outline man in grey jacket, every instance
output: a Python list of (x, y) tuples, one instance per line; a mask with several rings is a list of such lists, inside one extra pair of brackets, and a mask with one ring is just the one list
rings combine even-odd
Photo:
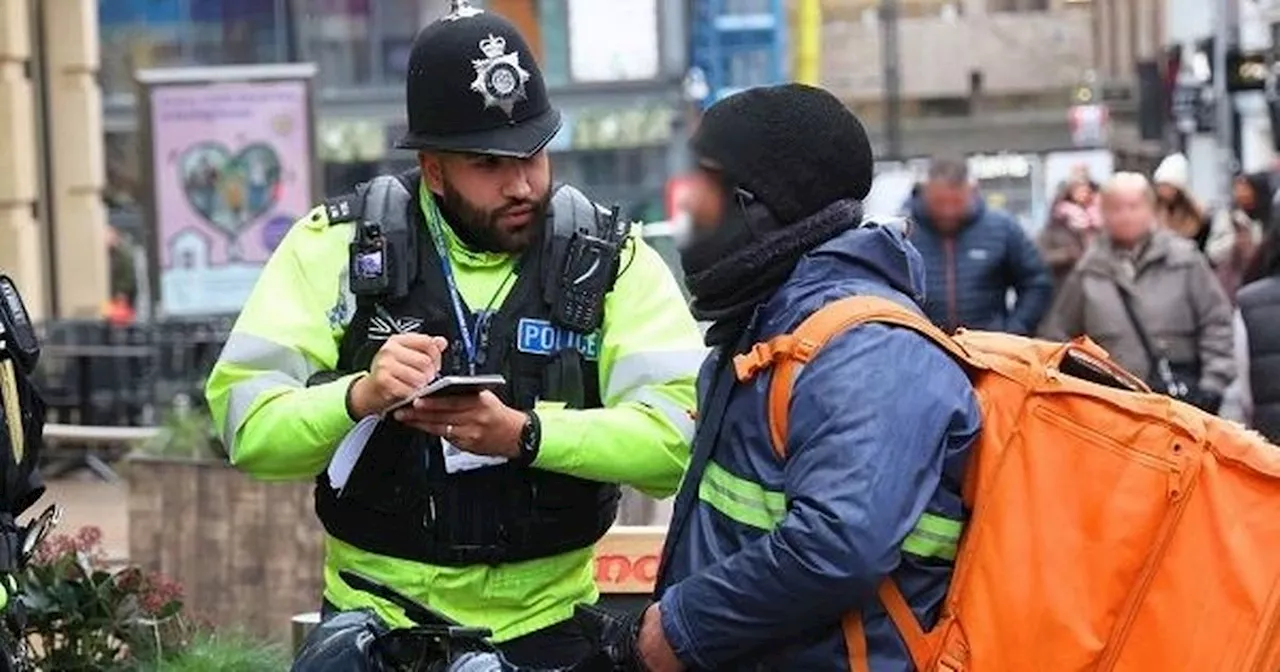
[(1154, 389), (1177, 396), (1210, 412), (1217, 412), (1225, 389), (1235, 376), (1231, 306), (1206, 259), (1190, 241), (1156, 225), (1154, 192), (1146, 178), (1136, 173), (1118, 173), (1103, 187), (1101, 205), (1106, 234), (1087, 252), (1065, 283), (1039, 335), (1058, 341), (1085, 334), (1105, 348), (1118, 363), (1149, 382)]

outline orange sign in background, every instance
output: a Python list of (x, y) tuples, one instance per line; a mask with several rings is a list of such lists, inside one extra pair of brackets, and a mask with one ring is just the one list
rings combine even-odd
[(600, 592), (604, 594), (632, 594), (652, 592), (656, 580), (662, 548), (667, 530), (664, 526), (613, 527), (596, 546), (595, 573)]

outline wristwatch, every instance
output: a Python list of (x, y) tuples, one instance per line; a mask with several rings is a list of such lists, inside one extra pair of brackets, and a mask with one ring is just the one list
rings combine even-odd
[(519, 445), (520, 451), (519, 456), (513, 461), (520, 466), (530, 466), (536, 459), (539, 451), (541, 438), (541, 429), (540, 420), (536, 413), (532, 411), (525, 412), (526, 420), (519, 437)]

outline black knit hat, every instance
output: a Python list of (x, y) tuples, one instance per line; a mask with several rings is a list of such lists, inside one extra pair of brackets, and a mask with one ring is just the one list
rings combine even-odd
[(868, 137), (860, 121), (833, 95), (822, 89), (796, 83), (749, 89), (720, 100), (707, 110), (691, 142), (694, 153), (719, 165), (728, 179), (751, 193), (784, 225), (798, 221), (839, 200), (866, 198), (873, 180), (873, 155)]

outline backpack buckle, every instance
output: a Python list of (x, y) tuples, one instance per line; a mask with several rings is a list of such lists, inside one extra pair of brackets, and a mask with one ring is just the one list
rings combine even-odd
[(805, 362), (816, 348), (815, 344), (797, 339), (794, 335), (784, 334), (764, 342), (755, 344), (748, 352), (735, 356), (733, 362), (736, 376), (739, 382), (745, 382), (751, 380), (761, 371), (769, 368), (784, 358), (797, 358)]

